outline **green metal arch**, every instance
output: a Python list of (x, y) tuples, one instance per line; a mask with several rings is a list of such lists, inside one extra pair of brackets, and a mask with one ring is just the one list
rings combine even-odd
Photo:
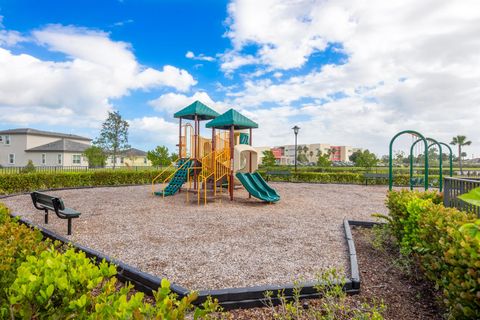
[(428, 190), (429, 185), (428, 178), (428, 143), (425, 137), (420, 133), (416, 131), (412, 130), (403, 130), (405, 131), (398, 132), (391, 140), (389, 146), (389, 190), (391, 191), (393, 187), (393, 159), (392, 155), (393, 151), (393, 144), (396, 139), (400, 136), (404, 134), (413, 134), (418, 136), (424, 142), (425, 154), (425, 171), (424, 184), (425, 190)]
[[(439, 189), (441, 193), (443, 190), (443, 166), (442, 151), (442, 147), (440, 143), (434, 139), (426, 137), (425, 139), (432, 142), (425, 151), (425, 154), (428, 154), (428, 149), (434, 145), (437, 145), (439, 149), (440, 158), (439, 159)], [(414, 147), (418, 142), (422, 141), (422, 139), (418, 139), (411, 145), (410, 152), (410, 177), (409, 175), (410, 181), (410, 189), (413, 190), (412, 177), (413, 179), (413, 151)], [(424, 170), (428, 170), (428, 167), (427, 169)]]
[(452, 177), (453, 175), (453, 153), (451, 147), (447, 144), (443, 142), (439, 142), (441, 145), (446, 146), (449, 150), (450, 153), (449, 158), (449, 176)]

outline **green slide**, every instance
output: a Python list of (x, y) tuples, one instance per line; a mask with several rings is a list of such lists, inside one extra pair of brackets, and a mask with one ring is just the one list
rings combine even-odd
[(237, 172), (236, 176), (249, 193), (253, 196), (261, 200), (268, 202), (276, 202), (280, 200), (280, 196), (274, 189), (269, 186), (261, 176), (261, 175), (256, 172), (252, 174), (250, 173), (245, 173)]
[[(182, 166), (182, 168), (176, 171), (175, 174), (163, 191), (153, 193), (158, 196), (170, 196), (175, 194), (187, 180), (188, 169), (193, 165), (193, 161), (189, 159), (180, 159), (178, 162), (178, 167)], [(184, 165), (182, 165), (186, 162), (189, 162)]]

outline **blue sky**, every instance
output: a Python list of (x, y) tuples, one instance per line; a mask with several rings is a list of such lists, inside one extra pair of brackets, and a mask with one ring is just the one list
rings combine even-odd
[(133, 146), (147, 150), (159, 145), (166, 145), (173, 149), (177, 132), (173, 113), (197, 98), (221, 112), (233, 107), (260, 123), (254, 141), (259, 145), (277, 145), (293, 143), (291, 126), (301, 126), (300, 143), (327, 143), (367, 148), (381, 155), (386, 153), (389, 139), (395, 132), (404, 129), (416, 129), (431, 137), (448, 142), (456, 134), (466, 134), (474, 143), (466, 153), (480, 155), (479, 128), (475, 121), (480, 115), (480, 41), (476, 35), (480, 24), (479, 1), (434, 1), (435, 6), (420, 6), (413, 0), (395, 4), (377, 0), (351, 4), (348, 0), (323, 1), (255, 0), (208, 1), (123, 1), (0, 1), (0, 129), (26, 127), (68, 132), (95, 137), (107, 111), (117, 109), (130, 123), (130, 141)]

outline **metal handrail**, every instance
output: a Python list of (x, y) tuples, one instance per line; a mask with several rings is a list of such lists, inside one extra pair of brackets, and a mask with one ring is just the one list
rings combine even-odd
[(181, 158), (179, 157), (174, 161), (166, 168), (157, 175), (152, 181), (152, 194), (154, 194), (154, 187), (155, 183), (154, 182), (167, 171), (170, 170), (170, 167), (174, 167), (175, 165)]

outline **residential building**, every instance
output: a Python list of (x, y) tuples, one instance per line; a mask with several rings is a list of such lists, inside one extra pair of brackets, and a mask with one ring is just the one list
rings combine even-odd
[(27, 128), (20, 128), (0, 131), (0, 165), (5, 167), (10, 166), (25, 166), (30, 159), (35, 166), (87, 166), (89, 161), (82, 155), (85, 149), (89, 148), (92, 139), (76, 135), (44, 131)]
[[(131, 148), (121, 152), (116, 156), (116, 162), (115, 166), (120, 167), (148, 166), (152, 165), (151, 161), (147, 159), (147, 152), (135, 148)], [(107, 166), (113, 166), (113, 156), (109, 156), (107, 160)]]
[[(314, 144), (297, 144), (297, 155), (302, 154), (304, 155), (308, 163), (315, 163), (317, 162), (319, 151), (322, 154), (330, 154), (330, 160), (336, 162), (348, 162), (351, 154), (356, 151), (361, 149), (348, 146), (333, 146), (329, 144), (318, 143)], [(286, 145), (270, 148), (276, 159), (278, 164), (283, 165), (293, 165), (295, 157), (295, 145)], [(266, 147), (263, 147), (264, 150)]]

